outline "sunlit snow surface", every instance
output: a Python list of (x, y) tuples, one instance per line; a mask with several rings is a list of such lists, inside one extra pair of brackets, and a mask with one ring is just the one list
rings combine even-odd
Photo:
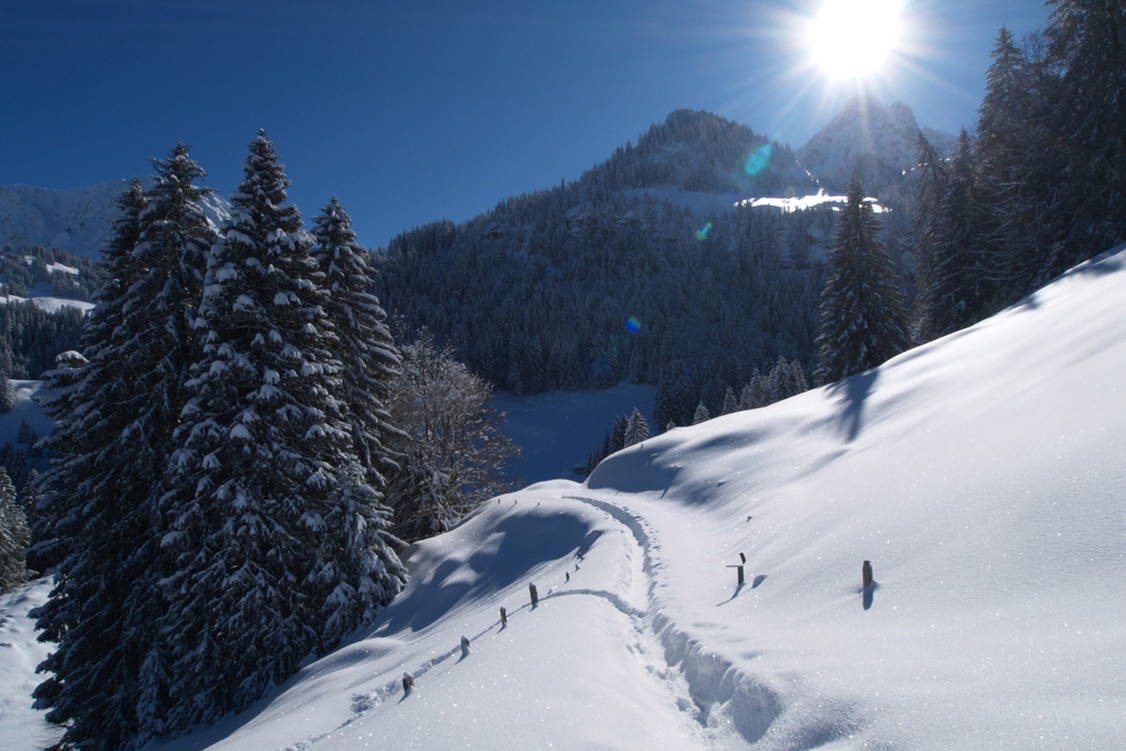
[[(993, 319), (900, 356), (878, 370), (763, 408), (672, 431), (607, 458), (584, 486), (559, 479), (489, 502), (460, 528), (415, 546), (408, 558), (414, 576), (405, 594), (341, 649), (314, 662), (243, 714), (164, 745), (163, 749), (564, 748), (934, 749), (1120, 749), (1126, 714), (1126, 608), (1120, 583), (1126, 559), (1126, 399), (1121, 374), (1126, 361), (1126, 250), (1088, 263)], [(876, 587), (860, 591), (863, 560), (872, 561)], [(734, 587), (739, 552), (747, 556), (746, 585)], [(415, 692), (405, 698), (399, 682), (404, 670), (416, 676)], [(528, 582), (539, 586), (540, 607), (529, 609)], [(509, 626), (500, 630), (497, 608), (508, 607)], [(463, 634), (473, 643), (463, 660), (457, 644)]]
[[(812, 208), (826, 204), (830, 205), (835, 211), (847, 204), (847, 195), (827, 195), (824, 190), (819, 190), (817, 194), (812, 195), (789, 197), (764, 197), (747, 199), (737, 202), (738, 206), (778, 208), (785, 213), (791, 213)], [(883, 213), (886, 209), (877, 202), (875, 198), (869, 197), (863, 200), (871, 205), (874, 213)]]

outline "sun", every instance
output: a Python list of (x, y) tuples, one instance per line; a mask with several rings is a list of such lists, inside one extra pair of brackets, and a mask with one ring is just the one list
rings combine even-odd
[(901, 38), (900, 14), (903, 0), (824, 0), (815, 14), (809, 19), (806, 31), (806, 43), (813, 62), (828, 78), (835, 80), (863, 80), (883, 72), (888, 60), (897, 49)]

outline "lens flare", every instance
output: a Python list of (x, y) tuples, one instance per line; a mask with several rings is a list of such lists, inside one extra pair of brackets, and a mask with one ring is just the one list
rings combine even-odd
[(696, 231), (695, 236), (698, 241), (704, 241), (708, 239), (708, 236), (713, 226), (711, 222), (707, 222), (703, 227)]
[(625, 322), (625, 328), (631, 333), (637, 334), (642, 326), (639, 320), (636, 316), (629, 316)]
[(772, 155), (772, 149), (771, 144), (767, 142), (754, 149), (748, 156), (745, 162), (744, 167), (745, 172), (749, 175), (754, 176), (760, 173), (768, 164)]

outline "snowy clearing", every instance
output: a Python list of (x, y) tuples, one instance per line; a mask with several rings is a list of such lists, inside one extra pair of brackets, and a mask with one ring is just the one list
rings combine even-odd
[(85, 313), (95, 307), (94, 303), (78, 300), (45, 296), (27, 298), (15, 295), (3, 294), (0, 298), (0, 305), (12, 302), (21, 303), (29, 300), (42, 310), (53, 314), (63, 307), (69, 307), (76, 308)]

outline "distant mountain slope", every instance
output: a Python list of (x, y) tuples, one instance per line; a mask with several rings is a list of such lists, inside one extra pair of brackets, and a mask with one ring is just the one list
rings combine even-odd
[[(844, 192), (852, 175), (859, 176), (868, 194), (879, 195), (888, 186), (901, 180), (904, 173), (916, 163), (917, 137), (920, 128), (911, 109), (900, 102), (885, 105), (870, 97), (856, 97), (848, 102), (832, 121), (814, 135), (796, 154), (797, 160), (817, 178), (823, 188), (831, 192)], [(956, 137), (928, 127), (924, 133), (941, 154), (951, 154)]]
[[(89, 186), (66, 189), (50, 189), (21, 185), (0, 186), (0, 247), (9, 246), (15, 249), (22, 245), (36, 245), (64, 250), (81, 257), (96, 258), (118, 214), (115, 203), (127, 186), (127, 180), (111, 180)], [(206, 203), (205, 209), (213, 221), (220, 221), (228, 215), (227, 202), (214, 193)]]

